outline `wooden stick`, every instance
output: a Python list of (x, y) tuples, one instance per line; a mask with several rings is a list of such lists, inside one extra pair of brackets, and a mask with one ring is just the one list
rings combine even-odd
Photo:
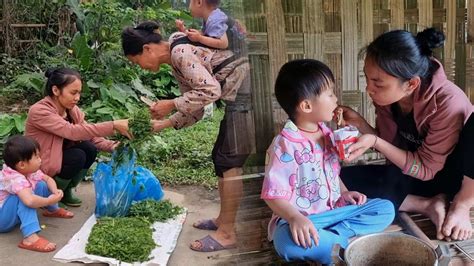
[(404, 226), (409, 232), (415, 236), (416, 236), (423, 240), (434, 249), (435, 249), (437, 245), (433, 244), (433, 243), (426, 235), (416, 224), (409, 216), (406, 212), (400, 212), (399, 214), (401, 221)]

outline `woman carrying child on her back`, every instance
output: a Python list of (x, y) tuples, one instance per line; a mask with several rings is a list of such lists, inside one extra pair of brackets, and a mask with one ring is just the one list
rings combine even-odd
[(333, 90), (335, 84), (333, 74), (327, 66), (317, 60), (305, 59), (288, 62), (280, 70), (275, 85), (275, 94), (279, 103), (290, 118), (281, 132), (273, 141), (267, 152), (265, 177), (261, 196), (274, 212), (272, 219), (269, 224), (269, 238), (273, 241), (277, 253), (287, 261), (296, 260), (318, 261), (325, 264), (331, 263), (331, 251), (334, 244), (339, 244), (343, 247), (347, 246), (350, 237), (382, 231), (391, 223), (394, 217), (394, 207), (390, 201), (381, 199), (367, 199), (365, 195), (356, 191), (348, 191), (339, 178), (340, 166), (333, 142), (333, 132), (323, 123), (332, 120), (334, 111), (338, 107), (337, 100)]
[(23, 239), (17, 247), (40, 252), (50, 252), (56, 250), (56, 245), (41, 237), (37, 233), (41, 230), (37, 215), (36, 208), (44, 208), (43, 216), (63, 218), (71, 218), (75, 215), (71, 212), (57, 206), (63, 195), (63, 191), (57, 188), (55, 181), (40, 170), (41, 162), (39, 144), (34, 140), (28, 137), (22, 136), (13, 136), (6, 142), (3, 153), (5, 163), (0, 174), (0, 232), (8, 232), (12, 230), (19, 224), (23, 235)]

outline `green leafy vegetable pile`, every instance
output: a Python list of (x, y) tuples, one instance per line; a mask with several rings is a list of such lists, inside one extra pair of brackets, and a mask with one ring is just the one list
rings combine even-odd
[(151, 223), (145, 219), (137, 217), (112, 218), (107, 217), (97, 220), (88, 239), (86, 247), (86, 253), (106, 257), (110, 257), (129, 263), (149, 260), (149, 255), (156, 245), (152, 237)]
[(180, 214), (185, 210), (181, 207), (177, 206), (173, 204), (168, 200), (159, 201), (149, 200), (146, 200), (139, 202), (132, 205), (129, 211), (129, 216), (142, 218), (152, 223), (157, 222), (164, 222), (169, 219), (175, 218), (175, 217)]

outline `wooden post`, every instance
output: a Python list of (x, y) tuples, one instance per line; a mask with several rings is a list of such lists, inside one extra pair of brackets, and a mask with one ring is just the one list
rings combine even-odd
[(10, 10), (9, 0), (3, 0), (3, 14), (2, 14), (4, 23), (3, 21), (4, 32), (3, 32), (5, 40), (5, 44), (4, 42), (6, 54), (10, 55), (12, 54), (11, 43), (10, 37), (11, 37), (10, 33), (10, 29), (9, 25), (11, 21), (10, 20)]
[[(418, 0), (418, 8), (419, 16), (418, 27), (418, 31), (422, 31), (426, 28), (431, 27), (433, 23), (433, 0)], [(446, 1), (449, 2), (456, 2), (454, 1)]]
[(404, 10), (404, 0), (391, 0), (390, 3), (391, 21), (390, 26), (390, 30), (400, 29), (404, 29), (404, 15), (405, 17)]
[(342, 35), (342, 80), (343, 78), (342, 87), (342, 91), (350, 90), (354, 90), (354, 87), (357, 87), (358, 62), (357, 58), (358, 54), (358, 39), (357, 32), (358, 34), (357, 23), (357, 0), (344, 0), (341, 4), (341, 13)]
[(444, 65), (447, 76), (449, 80), (454, 81), (456, 73), (455, 72), (455, 59), (456, 53), (455, 55), (456, 41), (456, 1), (445, 1), (446, 17), (446, 26), (445, 35), (446, 39), (444, 47)]
[(320, 60), (320, 61), (324, 60), (323, 48), (324, 28), (324, 19), (322, 10), (323, 6), (322, 0), (304, 0), (303, 12), (304, 28), (304, 54), (306, 58), (310, 58)]
[(474, 1), (470, 0), (467, 3), (467, 32), (466, 55), (466, 70), (465, 68), (466, 76), (466, 93), (472, 102), (474, 103), (474, 45)]

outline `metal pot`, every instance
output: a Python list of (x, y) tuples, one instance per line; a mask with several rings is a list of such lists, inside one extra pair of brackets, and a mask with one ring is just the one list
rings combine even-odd
[(440, 245), (435, 249), (429, 244), (413, 236), (401, 233), (378, 233), (360, 237), (352, 241), (344, 251), (339, 245), (335, 246), (332, 253), (333, 261), (336, 265), (363, 266), (380, 266), (385, 265), (390, 266), (394, 265), (439, 266), (447, 266), (450, 260), (448, 247)]

